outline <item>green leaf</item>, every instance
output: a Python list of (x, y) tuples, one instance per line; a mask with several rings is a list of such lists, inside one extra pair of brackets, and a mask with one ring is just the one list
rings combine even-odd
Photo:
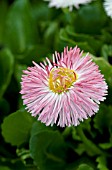
[(99, 70), (100, 69), (102, 74), (104, 74), (104, 76), (108, 84), (108, 85), (112, 87), (112, 76), (111, 78), (112, 72), (112, 67), (104, 58), (100, 57), (96, 58), (98, 57), (92, 57), (94, 62), (99, 66)]
[(100, 70), (102, 71), (100, 72), (104, 75), (104, 79), (105, 78), (108, 85), (108, 93), (107, 100), (108, 104), (112, 104), (112, 67), (104, 58), (100, 57), (96, 58), (98, 57), (92, 57), (94, 62), (98, 65)]
[(106, 163), (107, 165), (106, 158), (103, 156), (99, 156), (96, 160), (96, 162), (98, 162), (97, 168), (100, 170), (110, 170), (108, 169)]
[(73, 37), (70, 37), (67, 32), (66, 29), (65, 30), (64, 28), (60, 30), (59, 37), (61, 40), (61, 41), (66, 42), (66, 46), (70, 46), (69, 47), (73, 46), (73, 47), (77, 45), (77, 46), (83, 50), (87, 51), (88, 53), (88, 51), (92, 53), (93, 54), (94, 54), (94, 50), (92, 50), (92, 49), (89, 45), (87, 41), (81, 42), (77, 42), (75, 39), (75, 37), (73, 41)]
[(34, 123), (32, 127), (31, 134), (32, 136), (37, 134), (43, 131), (48, 130), (53, 130), (48, 126), (47, 126), (43, 123), (39, 122), (41, 121), (38, 121), (34, 122)]
[[(6, 116), (9, 112), (10, 110), (10, 106), (8, 102), (6, 102), (8, 101), (2, 98), (0, 100), (0, 109), (1, 115), (2, 117)], [(2, 119), (3, 118), (1, 118), (0, 123)]]
[(29, 3), (28, 0), (18, 0), (14, 1), (9, 11), (6, 21), (5, 30), (4, 29), (5, 35), (5, 42), (11, 49), (14, 53), (21, 53), (25, 51), (26, 47), (36, 43), (38, 39), (39, 38), (36, 38), (37, 33), (36, 28), (36, 26), (31, 13), (31, 8)]
[(108, 149), (112, 148), (112, 143), (100, 143), (99, 146), (103, 149)]
[(1, 0), (0, 3), (0, 44), (2, 42), (4, 38), (4, 34), (3, 33), (5, 20), (7, 12), (7, 8), (8, 6), (7, 1)]
[(79, 170), (95, 170), (93, 168), (86, 164), (83, 164), (79, 165), (80, 166), (76, 169)]
[(79, 155), (82, 155), (85, 151), (86, 153), (86, 149), (84, 144), (83, 143), (79, 143), (77, 146), (77, 147), (74, 148), (75, 152)]
[(60, 30), (58, 30), (58, 26), (57, 22), (50, 22), (48, 25), (47, 29), (45, 31), (44, 36), (44, 40), (46, 44), (46, 46), (50, 46), (50, 47), (54, 46), (54, 43), (51, 42), (53, 42), (55, 37), (57, 36), (57, 32)]
[(6, 117), (3, 122), (2, 127), (2, 134), (6, 142), (8, 142), (12, 145), (17, 146), (19, 146), (24, 143), (27, 142), (30, 136), (30, 132), (32, 125), (33, 121), (34, 121), (32, 117), (27, 112), (23, 110), (19, 110), (15, 112)]
[(108, 61), (108, 50), (109, 50), (107, 45), (103, 45), (102, 48), (101, 53), (105, 60)]
[(101, 104), (100, 107), (99, 112), (95, 115), (94, 120), (94, 127), (99, 130), (99, 132), (103, 134), (103, 131), (105, 127), (106, 129), (110, 127), (111, 125), (112, 127), (112, 106), (106, 106), (105, 104)]
[(88, 132), (92, 134), (91, 129), (91, 124), (90, 126), (91, 119), (89, 117), (88, 119), (81, 123), (80, 125), (82, 128), (83, 129), (88, 131)]
[(110, 143), (112, 146), (112, 124), (109, 128), (110, 138)]
[(72, 138), (76, 141), (81, 141), (80, 137), (77, 132), (76, 128), (73, 128), (72, 133)]
[(74, 128), (70, 127), (66, 127), (63, 132), (62, 134), (64, 138), (65, 138), (72, 134), (72, 129)]
[(33, 127), (32, 133), (30, 141), (30, 150), (32, 157), (33, 158), (35, 163), (40, 169), (45, 170), (47, 169), (52, 170), (60, 170), (64, 169), (65, 163), (65, 144), (63, 139), (60, 133), (57, 131), (50, 130), (49, 127), (46, 127), (45, 129), (45, 125), (40, 123), (35, 124)]
[[(21, 159), (17, 159), (19, 158), (15, 159), (12, 159), (10, 163), (9, 163), (11, 170), (27, 170), (25, 164), (25, 162)], [(32, 168), (32, 170), (33, 170), (33, 169)]]
[(101, 30), (104, 26), (106, 22), (107, 17), (106, 16), (106, 15), (102, 6), (99, 2), (97, 2), (91, 5), (92, 4), (90, 4), (83, 6), (77, 11), (75, 21), (76, 25), (75, 23), (75, 28), (76, 32), (80, 33), (95, 34), (99, 34)]
[(44, 45), (37, 44), (29, 47), (28, 47), (24, 53), (16, 56), (16, 57), (21, 64), (27, 65), (31, 65), (32, 63), (32, 61), (39, 62), (43, 60), (44, 60), (44, 57), (45, 59), (47, 52), (48, 54), (49, 49), (43, 44)]
[(5, 166), (0, 166), (0, 170), (11, 170), (9, 167)]
[(67, 165), (65, 170), (96, 170), (96, 168), (94, 167), (96, 167), (95, 163), (84, 154), (82, 156), (78, 157), (77, 158), (79, 159), (75, 159), (75, 161), (70, 164)]
[(93, 54), (97, 54), (99, 51), (102, 45), (102, 41), (99, 40), (90, 35), (81, 33), (76, 33), (74, 28), (72, 27), (74, 26), (67, 26), (66, 29), (67, 32), (71, 38), (72, 39), (77, 42), (79, 43), (80, 41), (80, 43), (83, 42), (81, 43), (85, 42), (89, 45), (87, 46), (90, 46), (92, 50), (88, 51), (91, 52), (93, 50), (92, 54), (93, 52)]
[(14, 75), (20, 87), (21, 78), (23, 73), (24, 72), (22, 71), (27, 69), (27, 66), (26, 65), (16, 64), (14, 72)]
[(4, 93), (10, 82), (13, 71), (13, 69), (14, 61), (13, 56), (9, 49), (5, 48), (3, 48), (0, 52), (0, 98), (2, 97)]
[[(40, 1), (41, 2), (37, 1), (32, 1), (32, 5), (31, 3), (32, 7), (32, 10), (31, 8), (33, 17), (37, 22), (38, 20), (37, 24), (39, 24), (43, 21), (47, 21), (51, 19), (55, 14), (57, 11), (54, 10), (56, 9), (49, 8), (46, 6), (48, 5), (44, 3), (46, 2)], [(57, 15), (56, 16), (57, 18)]]
[[(104, 44), (105, 46), (105, 44), (109, 44), (110, 45), (111, 44), (112, 36), (111, 31), (110, 32), (109, 29), (104, 28), (101, 32), (102, 33), (100, 37), (99, 37)], [(110, 24), (110, 30), (111, 30), (112, 27)], [(108, 26), (108, 28), (109, 28), (109, 27)]]
[(108, 58), (109, 56), (112, 57), (112, 45), (108, 45), (104, 44), (102, 48), (102, 55), (108, 62)]

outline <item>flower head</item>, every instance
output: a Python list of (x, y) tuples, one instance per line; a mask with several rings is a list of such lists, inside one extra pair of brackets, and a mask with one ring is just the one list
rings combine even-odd
[(81, 4), (85, 4), (90, 2), (93, 0), (44, 0), (47, 1), (51, 1), (49, 3), (49, 7), (63, 8), (69, 7), (70, 9), (71, 11), (73, 6), (77, 8), (79, 8), (80, 3)]
[(104, 7), (107, 14), (109, 16), (112, 18), (112, 0), (105, 0), (104, 3)]
[(23, 100), (23, 103), (27, 106), (26, 109), (34, 116), (38, 116), (38, 120), (39, 120), (47, 125), (51, 125), (56, 124), (62, 127), (66, 126), (70, 126), (72, 125), (76, 126), (82, 121), (90, 116), (90, 117), (98, 111), (100, 102), (104, 100), (107, 93), (107, 85), (102, 75), (98, 69), (98, 66), (93, 62), (91, 58), (88, 54), (82, 57), (82, 53), (79, 48), (75, 47), (74, 49), (70, 48), (70, 50), (66, 47), (61, 55), (55, 51), (55, 55), (53, 55), (53, 61), (50, 61), (47, 57), (45, 62), (39, 65), (33, 62), (34, 66), (32, 67), (28, 67), (28, 69), (24, 71), (24, 75), (22, 77), (22, 83), (21, 81), (22, 88), (21, 92)]

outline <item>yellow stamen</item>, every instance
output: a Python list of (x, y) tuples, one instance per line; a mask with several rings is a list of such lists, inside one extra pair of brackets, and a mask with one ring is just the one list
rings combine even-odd
[(74, 72), (75, 71), (67, 68), (63, 68), (61, 67), (59, 68), (54, 68), (50, 71), (49, 78), (49, 86), (50, 90), (51, 90), (56, 93), (60, 93), (68, 91), (69, 89), (77, 79), (77, 74)]

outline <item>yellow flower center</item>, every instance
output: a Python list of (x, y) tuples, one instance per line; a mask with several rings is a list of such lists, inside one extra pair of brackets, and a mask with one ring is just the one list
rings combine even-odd
[(50, 90), (51, 90), (56, 93), (60, 93), (68, 91), (69, 89), (77, 79), (77, 74), (74, 72), (75, 71), (67, 68), (63, 68), (59, 67), (61, 68), (54, 68), (50, 71), (49, 78), (49, 86)]

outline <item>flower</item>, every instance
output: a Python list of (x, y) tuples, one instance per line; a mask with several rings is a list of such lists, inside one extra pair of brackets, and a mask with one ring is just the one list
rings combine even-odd
[(99, 109), (100, 101), (104, 101), (105, 97), (107, 94), (107, 85), (102, 75), (98, 69), (98, 66), (93, 62), (91, 58), (88, 54), (82, 57), (83, 51), (82, 53), (77, 46), (72, 49), (68, 50), (68, 47), (64, 48), (64, 52), (60, 54), (57, 51), (53, 57), (53, 61), (50, 61), (47, 57), (44, 63), (37, 64), (33, 61), (34, 67), (29, 67), (25, 70), (23, 75), (21, 84), (22, 88), (20, 93), (22, 94), (23, 103), (27, 106), (26, 109), (35, 117), (37, 116), (39, 120), (47, 125), (51, 125), (56, 124), (62, 127), (69, 126), (73, 125), (76, 126), (82, 121), (95, 114)]
[(79, 4), (85, 4), (90, 2), (93, 0), (43, 0), (46, 1), (51, 1), (49, 3), (49, 7), (63, 8), (69, 7), (70, 9), (71, 11), (73, 6), (77, 8), (79, 8)]
[(104, 8), (108, 16), (110, 16), (112, 19), (112, 0), (105, 0), (104, 3)]

